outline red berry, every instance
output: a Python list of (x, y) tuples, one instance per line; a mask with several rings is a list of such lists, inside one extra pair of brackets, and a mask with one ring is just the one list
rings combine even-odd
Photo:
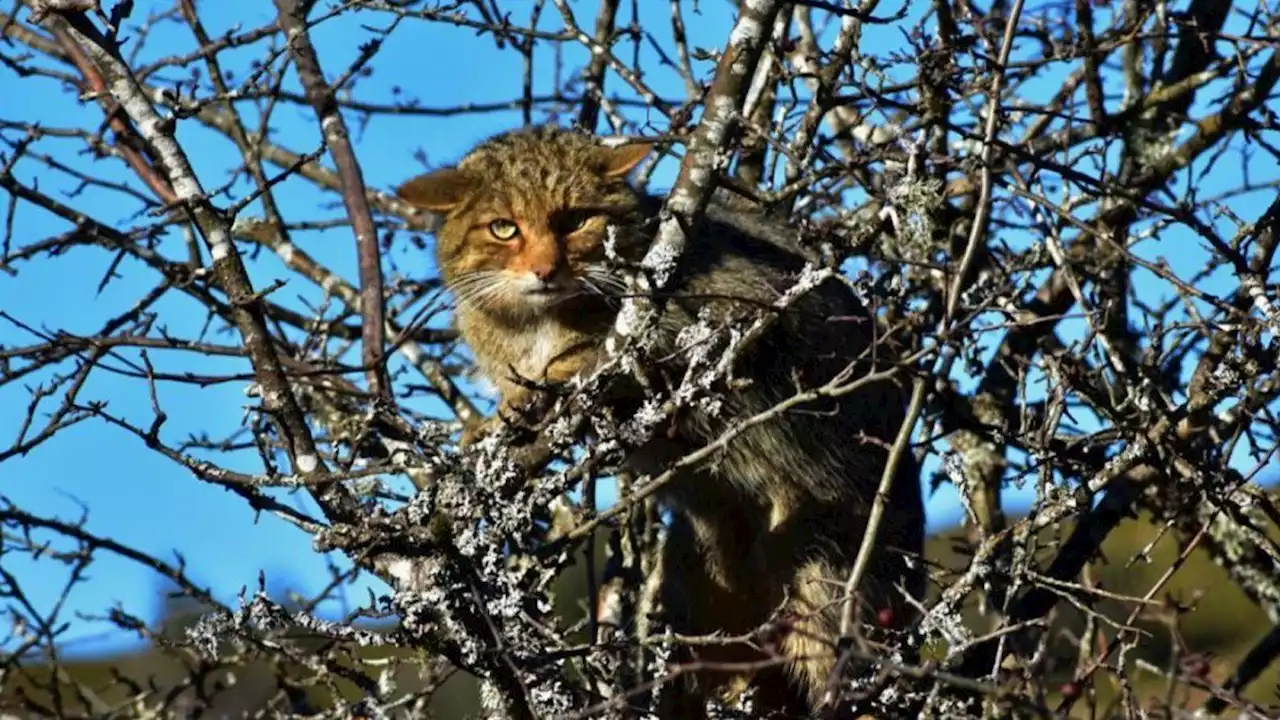
[(1209, 675), (1212, 666), (1204, 656), (1196, 655), (1187, 659), (1184, 666), (1187, 673), (1195, 678), (1204, 679)]
[(880, 627), (887, 628), (893, 626), (895, 619), (894, 611), (890, 608), (883, 608), (877, 614), (877, 621)]
[(1080, 694), (1080, 688), (1075, 682), (1068, 682), (1061, 685), (1060, 692), (1064, 699), (1069, 701), (1078, 698)]

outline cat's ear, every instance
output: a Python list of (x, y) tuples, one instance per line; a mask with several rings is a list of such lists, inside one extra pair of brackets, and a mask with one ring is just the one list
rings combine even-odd
[(639, 141), (611, 147), (604, 147), (600, 149), (601, 171), (604, 177), (608, 179), (614, 179), (625, 176), (647, 156), (654, 147), (653, 142)]
[(476, 188), (472, 177), (466, 172), (453, 168), (442, 168), (426, 174), (413, 178), (397, 188), (396, 192), (399, 197), (417, 208), (438, 212), (447, 212), (465, 200)]

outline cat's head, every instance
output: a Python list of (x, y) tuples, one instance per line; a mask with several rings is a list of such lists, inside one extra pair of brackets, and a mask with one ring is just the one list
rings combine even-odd
[(627, 182), (627, 175), (652, 148), (646, 142), (609, 146), (586, 134), (544, 125), (502, 134), (481, 143), (453, 167), (446, 167), (412, 179), (396, 190), (399, 196), (413, 206), (441, 214), (445, 220), (437, 233), (437, 257), (444, 281), (454, 293), (460, 305), (511, 318), (530, 318), (562, 307), (575, 298), (614, 295), (621, 289), (619, 279), (606, 268), (605, 240), (610, 223), (632, 234), (639, 217), (639, 198)]

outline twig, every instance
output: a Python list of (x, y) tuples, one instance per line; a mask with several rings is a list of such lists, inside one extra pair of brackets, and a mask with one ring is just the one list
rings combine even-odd
[[(363, 174), (351, 145), (346, 123), (335, 100), (334, 89), (328, 86), (307, 29), (306, 10), (310, 4), (292, 0), (275, 0), (280, 26), (284, 31), (298, 70), (300, 80), (317, 115), (326, 144), (337, 168), (343, 199), (356, 239), (361, 287), (359, 309), (363, 319), (362, 356), (368, 371), (371, 390), (385, 402), (393, 403), (385, 362), (384, 301), (381, 260), (376, 231), (367, 199)], [(374, 39), (362, 47), (361, 55), (353, 67), (364, 64), (377, 50), (382, 41)]]

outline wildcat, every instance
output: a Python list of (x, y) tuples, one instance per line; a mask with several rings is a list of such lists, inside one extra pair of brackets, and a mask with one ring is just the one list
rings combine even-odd
[[(660, 563), (657, 605), (676, 633), (744, 636), (780, 617), (779, 663), (756, 642), (699, 645), (682, 650), (680, 659), (712, 662), (718, 669), (682, 674), (662, 696), (662, 717), (701, 717), (707, 695), (756, 686), (756, 709), (808, 714), (819, 708), (835, 666), (843, 593), (891, 445), (905, 414), (902, 384), (885, 379), (840, 396), (808, 401), (740, 433), (708, 462), (691, 468), (663, 489), (660, 500), (674, 512)], [(625, 284), (605, 251), (611, 225), (616, 254), (636, 262), (651, 242), (659, 199), (634, 191), (626, 177), (652, 149), (644, 143), (608, 147), (586, 133), (546, 126), (504, 132), (477, 145), (456, 164), (412, 179), (397, 190), (409, 204), (444, 215), (435, 250), (443, 281), (456, 297), (455, 325), (501, 396), (499, 417), (517, 415), (542, 391), (589, 371), (604, 354), (603, 343), (614, 323)], [(716, 438), (736, 420), (750, 417), (846, 371), (850, 380), (891, 365), (889, 354), (875, 343), (875, 320), (843, 282), (829, 278), (781, 311), (765, 332), (738, 355), (719, 408), (694, 407), (680, 411), (670, 432), (635, 451), (630, 463), (640, 472), (658, 472), (664, 463)], [(766, 308), (792, 286), (804, 264), (798, 252), (788, 252), (788, 231), (731, 203), (717, 202), (694, 233), (671, 281), (663, 291), (652, 379), (658, 386), (681, 375), (680, 331), (707, 317), (718, 323)], [(920, 565), (904, 558), (922, 554), (924, 518), (918, 469), (910, 452), (900, 462), (875, 551), (859, 592), (862, 611), (905, 620), (912, 610), (902, 593), (921, 598), (924, 578)], [(639, 406), (639, 384), (609, 400), (626, 413)]]

